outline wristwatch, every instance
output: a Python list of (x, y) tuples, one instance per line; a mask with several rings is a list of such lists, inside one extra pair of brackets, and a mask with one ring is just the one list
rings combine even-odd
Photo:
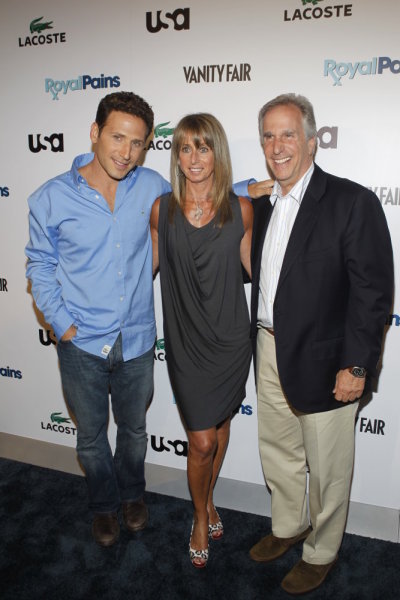
[(354, 377), (359, 378), (365, 378), (367, 373), (366, 369), (364, 367), (354, 366), (353, 367), (349, 367), (349, 371)]

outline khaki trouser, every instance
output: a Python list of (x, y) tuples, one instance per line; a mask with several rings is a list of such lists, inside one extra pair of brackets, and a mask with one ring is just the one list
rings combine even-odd
[[(332, 411), (309, 414), (300, 413), (288, 404), (281, 388), (276, 361), (275, 338), (263, 329), (259, 329), (257, 343), (257, 384), (259, 447), (264, 475), (271, 492), (272, 528), (273, 534), (278, 537), (292, 537), (305, 530), (311, 521), (313, 530), (303, 544), (303, 561), (314, 564), (328, 564), (336, 558), (343, 536), (347, 514), (354, 458), (354, 430), (358, 401)], [(309, 468), (309, 518), (307, 508), (307, 464)]]

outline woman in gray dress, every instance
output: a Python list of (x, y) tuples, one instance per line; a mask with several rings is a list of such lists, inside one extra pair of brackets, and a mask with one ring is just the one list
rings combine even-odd
[(175, 129), (171, 149), (171, 178), (172, 192), (158, 199), (153, 206), (151, 218), (154, 270), (160, 269), (167, 365), (172, 386), (188, 436), (187, 475), (194, 508), (194, 515), (189, 547), (190, 559), (195, 567), (204, 567), (208, 559), (208, 538), (217, 539), (223, 535), (223, 526), (213, 502), (213, 491), (228, 444), (231, 416), (243, 401), (251, 357), (248, 310), (244, 291), (242, 265), (250, 276), (250, 253), (253, 213), (250, 202), (233, 194), (230, 156), (225, 132), (217, 119), (210, 114), (200, 113), (184, 117)]

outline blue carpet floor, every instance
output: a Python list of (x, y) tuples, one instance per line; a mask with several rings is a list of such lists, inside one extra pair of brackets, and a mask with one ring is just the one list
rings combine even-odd
[[(145, 498), (151, 514), (148, 529), (132, 535), (122, 527), (119, 541), (111, 548), (101, 548), (92, 541), (90, 530), (91, 520), (87, 508), (86, 484), (84, 478), (0, 458), (0, 515), (1, 521), (0, 600), (123, 600), (128, 599), (151, 600), (288, 600), (292, 598), (280, 588), (280, 581), (301, 556), (301, 547), (292, 548), (284, 557), (268, 565), (253, 562), (248, 555), (249, 548), (270, 530), (270, 520), (262, 517), (225, 509), (219, 509), (227, 533), (222, 539), (211, 543), (209, 564), (205, 570), (195, 570), (188, 559), (188, 541), (192, 511), (191, 502), (148, 492)], [(342, 545), (339, 561), (322, 587), (306, 596), (310, 600), (400, 600), (400, 545), (346, 534)]]

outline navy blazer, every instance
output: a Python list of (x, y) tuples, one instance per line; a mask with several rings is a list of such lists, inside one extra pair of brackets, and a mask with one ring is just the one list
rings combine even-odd
[[(390, 236), (383, 210), (375, 194), (355, 182), (330, 175), (316, 166), (304, 196), (292, 230), (282, 266), (273, 308), (277, 363), (282, 386), (288, 400), (295, 408), (303, 412), (321, 412), (346, 405), (334, 399), (333, 390), (337, 373), (340, 369), (355, 365), (367, 368), (369, 376), (374, 376), (380, 355), (384, 325), (391, 308), (393, 289), (393, 257)], [(252, 272), (251, 331), (254, 349), (257, 333), (257, 319), (261, 257), (266, 233), (273, 208), (268, 195), (253, 201), (254, 221), (252, 244)]]

